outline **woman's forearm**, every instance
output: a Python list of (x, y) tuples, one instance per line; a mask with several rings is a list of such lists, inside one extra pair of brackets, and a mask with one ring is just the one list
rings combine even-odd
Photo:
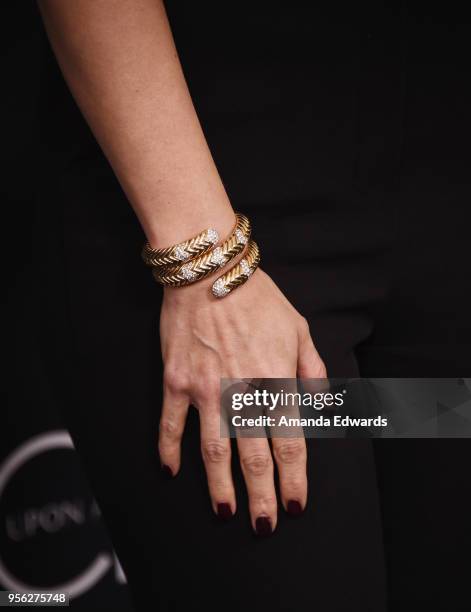
[(184, 79), (163, 5), (160, 0), (40, 0), (39, 4), (50, 40), (66, 80), (93, 132), (110, 162), (140, 221), (150, 243), (157, 248), (164, 247), (194, 235), (206, 227), (214, 227), (223, 234), (228, 233), (234, 224), (233, 211), (207, 145)]
[[(186, 87), (161, 0), (39, 0), (47, 30), (65, 76), (74, 95), (138, 215), (150, 243), (158, 249), (188, 238), (211, 226), (226, 236), (234, 225), (234, 213), (216, 169)], [(160, 338), (163, 362), (163, 397), (160, 409), (158, 449), (164, 471), (174, 477), (181, 466), (181, 443), (190, 406), (196, 407), (199, 415), (202, 456), (214, 512), (225, 519), (236, 512), (237, 504), (233, 478), (230, 440), (221, 436), (220, 385), (221, 378), (264, 378), (325, 377), (325, 369), (310, 336), (308, 325), (265, 272), (258, 267), (247, 282), (223, 300), (216, 299), (203, 280), (164, 291), (160, 316)], [(247, 489), (252, 527), (261, 536), (269, 535), (276, 528), (278, 511), (274, 475), (276, 462), (282, 500), (287, 512), (299, 514), (307, 504), (306, 445), (303, 438), (295, 440), (239, 439), (236, 444)]]

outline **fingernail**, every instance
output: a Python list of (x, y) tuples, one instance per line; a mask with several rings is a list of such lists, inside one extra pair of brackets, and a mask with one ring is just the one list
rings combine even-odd
[(266, 537), (272, 534), (272, 528), (271, 523), (269, 518), (263, 516), (257, 518), (255, 526), (256, 534), (261, 537)]
[(219, 503), (217, 506), (217, 514), (219, 518), (225, 521), (230, 519), (233, 515), (230, 504), (228, 503)]
[(298, 501), (294, 500), (289, 500), (287, 506), (287, 512), (290, 516), (295, 517), (300, 515), (303, 511), (303, 509), (301, 505)]
[(173, 473), (171, 469), (168, 465), (162, 464), (162, 466), (161, 467), (163, 476), (167, 479), (169, 479), (173, 478)]

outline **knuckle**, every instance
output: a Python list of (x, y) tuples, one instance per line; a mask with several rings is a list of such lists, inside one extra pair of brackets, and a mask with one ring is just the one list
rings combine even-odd
[(176, 393), (180, 393), (186, 391), (188, 384), (187, 378), (183, 371), (179, 367), (169, 366), (165, 368), (163, 378), (165, 387), (171, 392)]
[(283, 478), (283, 487), (287, 490), (289, 490), (291, 494), (303, 496), (302, 495), (306, 492), (307, 488), (307, 482), (305, 477), (301, 476), (290, 475), (288, 478)]
[(242, 465), (245, 470), (249, 475), (254, 476), (261, 476), (267, 473), (267, 472), (271, 467), (271, 459), (269, 455), (265, 454), (254, 454), (242, 458)]
[(226, 479), (220, 478), (213, 478), (211, 481), (210, 485), (211, 493), (212, 495), (217, 497), (222, 493), (228, 491), (228, 482)]
[(251, 502), (258, 508), (264, 508), (276, 512), (278, 502), (275, 494), (271, 495), (266, 493), (255, 493), (251, 495)]
[(234, 495), (231, 483), (230, 477), (215, 479), (213, 474), (208, 481), (209, 493), (212, 500), (216, 502), (225, 502), (232, 499)]
[(202, 452), (204, 460), (209, 463), (218, 463), (226, 461), (228, 459), (230, 450), (228, 446), (219, 441), (211, 440), (212, 441), (207, 441), (202, 444)]
[(275, 447), (274, 450), (275, 456), (278, 461), (282, 463), (289, 464), (299, 462), (303, 458), (304, 454), (304, 446), (301, 442), (297, 441), (286, 441), (288, 442), (283, 442)]
[(168, 441), (179, 441), (181, 437), (181, 432), (179, 428), (176, 423), (169, 419), (163, 419), (160, 421), (160, 425), (159, 429), (162, 436)]

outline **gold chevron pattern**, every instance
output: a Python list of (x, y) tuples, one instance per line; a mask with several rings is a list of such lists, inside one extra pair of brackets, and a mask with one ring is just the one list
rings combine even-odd
[(212, 294), (219, 298), (223, 297), (239, 286), (245, 283), (257, 268), (260, 262), (260, 252), (258, 246), (254, 240), (250, 240), (247, 246), (245, 256), (234, 266), (227, 272), (216, 280), (212, 286)]
[(241, 213), (237, 213), (235, 227), (228, 239), (223, 242), (221, 246), (215, 247), (203, 254), (193, 258), (184, 263), (180, 261), (179, 265), (160, 268), (154, 267), (152, 272), (156, 281), (165, 286), (177, 287), (193, 283), (206, 277), (223, 267), (243, 251), (250, 238), (251, 232), (251, 225), (249, 219)]
[(214, 229), (210, 228), (188, 240), (173, 246), (161, 249), (153, 249), (148, 242), (145, 243), (141, 255), (146, 265), (152, 267), (163, 267), (178, 264), (196, 257), (206, 252), (210, 249), (218, 242), (219, 238), (218, 232)]

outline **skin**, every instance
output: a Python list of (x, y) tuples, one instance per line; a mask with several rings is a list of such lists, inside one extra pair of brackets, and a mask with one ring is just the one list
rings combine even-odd
[[(223, 236), (229, 235), (234, 223), (234, 212), (212, 158), (186, 85), (162, 2), (158, 0), (40, 0), (39, 5), (50, 40), (68, 85), (121, 184), (151, 245), (160, 248), (185, 240), (205, 228), (214, 227)], [(180, 443), (190, 403), (197, 408), (200, 418), (201, 446), (213, 508), (216, 513), (220, 504), (229, 504), (232, 512), (236, 512), (236, 498), (231, 476), (229, 440), (220, 438), (219, 378), (326, 377), (325, 367), (313, 344), (306, 320), (296, 311), (267, 274), (259, 268), (246, 284), (219, 301), (209, 292), (214, 276), (184, 288), (165, 288), (161, 313), (160, 331), (164, 370), (164, 397), (158, 444), (161, 461), (175, 476), (180, 468)], [(236, 441), (248, 492), (252, 525), (256, 530), (258, 517), (267, 517), (273, 531), (277, 521), (277, 501), (274, 480), (274, 464), (278, 469), (282, 502), (285, 508), (290, 500), (297, 501), (304, 508), (307, 501), (306, 446), (303, 438), (274, 438), (271, 449), (267, 439), (244, 439)]]

